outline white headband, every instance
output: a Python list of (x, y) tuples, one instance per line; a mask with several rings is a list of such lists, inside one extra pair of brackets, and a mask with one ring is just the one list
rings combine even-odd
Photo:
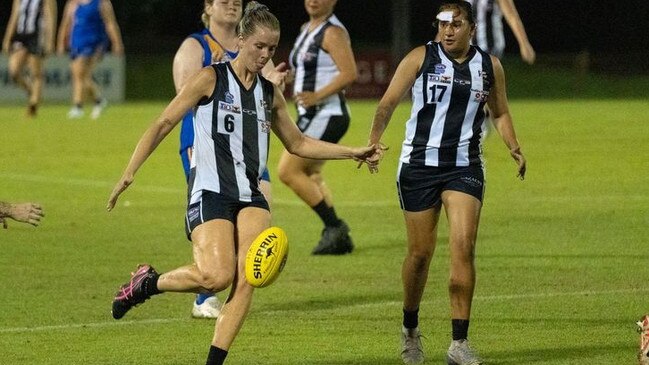
[(443, 11), (439, 13), (438, 13), (436, 17), (437, 19), (441, 21), (452, 22), (453, 18), (453, 11)]

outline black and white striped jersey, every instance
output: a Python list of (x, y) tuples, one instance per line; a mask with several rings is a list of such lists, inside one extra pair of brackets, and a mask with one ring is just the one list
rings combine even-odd
[[(292, 67), (295, 71), (295, 78), (293, 90), (293, 95), (305, 91), (315, 91), (321, 89), (332, 81), (339, 73), (339, 69), (330, 55), (321, 47), (326, 29), (332, 26), (336, 26), (345, 29), (344, 25), (340, 22), (336, 16), (332, 14), (327, 20), (309, 32), (309, 26), (307, 23), (297, 38), (293, 48), (289, 55), (289, 61)], [(346, 106), (342, 91), (321, 101), (316, 108), (318, 113), (322, 115), (344, 115)], [(307, 110), (301, 106), (298, 106), (298, 113), (301, 115), (307, 114)]]
[(476, 24), (476, 30), (474, 43), (485, 51), (498, 57), (502, 57), (505, 47), (505, 39), (502, 20), (503, 16), (500, 8), (496, 0), (465, 0), (471, 3), (474, 13)]
[(213, 95), (208, 99), (199, 103), (196, 109), (194, 121), (194, 151), (192, 156), (189, 189), (190, 204), (195, 203), (195, 199), (200, 198), (200, 190), (208, 190), (249, 203), (252, 197), (261, 195), (258, 186), (260, 177), (266, 166), (268, 155), (274, 87), (272, 83), (258, 75), (250, 88), (246, 89), (241, 83), (228, 62), (212, 64), (216, 74), (216, 85)]
[(16, 28), (16, 34), (27, 35), (37, 34), (41, 32), (42, 25), (41, 23), (42, 7), (43, 5), (42, 0), (21, 0), (20, 3)]
[(426, 54), (421, 68), (418, 73), (412, 89), (412, 108), (409, 120), (406, 123), (406, 130), (400, 158), (400, 162), (418, 165), (446, 167), (455, 166), (465, 166), (481, 164), (481, 139), (483, 132), (485, 117), (484, 107), (494, 80), (492, 63), (489, 55), (475, 46), (471, 46), (466, 60), (460, 64), (447, 55), (440, 43), (430, 42), (426, 46)]

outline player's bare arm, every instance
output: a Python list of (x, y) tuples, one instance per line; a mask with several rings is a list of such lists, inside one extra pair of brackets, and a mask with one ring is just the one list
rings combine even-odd
[(194, 75), (202, 69), (203, 65), (204, 52), (199, 42), (193, 38), (187, 38), (182, 43), (174, 57), (172, 70), (174, 85), (177, 93), (192, 75)]
[(532, 46), (529, 41), (526, 31), (513, 0), (499, 0), (498, 3), (501, 10), (506, 21), (510, 27), (519, 45), (521, 57), (527, 64), (533, 64), (536, 58), (536, 54)]
[(123, 44), (120, 30), (116, 20), (113, 8), (110, 0), (101, 0), (101, 6), (100, 10), (106, 29), (106, 31), (111, 41), (112, 47), (112, 52), (116, 55), (124, 55), (124, 48)]
[(2, 52), (6, 53), (10, 53), (10, 45), (11, 39), (14, 35), (16, 31), (16, 26), (18, 14), (19, 6), (19, 0), (13, 0), (12, 9), (9, 21), (8, 22), (5, 34), (2, 45)]
[(369, 138), (369, 144), (375, 144), (379, 143), (382, 135), (387, 127), (393, 113), (407, 91), (414, 83), (418, 71), (421, 67), (425, 56), (425, 47), (421, 46), (412, 50), (399, 64), (391, 81), (378, 106), (373, 120)]
[(286, 148), (288, 152), (304, 158), (319, 159), (353, 159), (359, 161), (366, 161), (375, 154), (376, 146), (360, 147), (351, 147), (325, 142), (308, 137), (301, 133), (289, 115), (286, 108), (286, 102), (278, 87), (275, 85), (272, 128), (275, 133)]
[(506, 84), (504, 71), (501, 62), (495, 57), (491, 55), (494, 73), (494, 84), (491, 90), (487, 104), (492, 114), (494, 126), (500, 135), (509, 150), (512, 157), (518, 165), (518, 176), (523, 180), (526, 172), (526, 161), (516, 136), (512, 118), (508, 108), (508, 104), (506, 92)]
[(203, 69), (193, 77), (187, 83), (165, 109), (162, 114), (158, 117), (146, 131), (139, 141), (127, 166), (120, 180), (113, 189), (107, 205), (107, 210), (112, 210), (120, 194), (133, 183), (135, 174), (142, 165), (160, 143), (171, 131), (179, 122), (186, 111), (193, 107), (202, 99), (209, 97), (213, 93), (216, 81), (216, 72), (210, 67)]
[(62, 55), (64, 54), (69, 40), (72, 23), (72, 18), (74, 13), (76, 9), (76, 2), (68, 0), (66, 4), (64, 9), (62, 18), (59, 27), (58, 32), (57, 45), (56, 50), (57, 54)]

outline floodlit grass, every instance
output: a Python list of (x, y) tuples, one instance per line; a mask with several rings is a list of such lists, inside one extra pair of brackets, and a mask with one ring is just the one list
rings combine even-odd
[[(149, 262), (162, 272), (191, 261), (190, 246), (183, 234), (185, 189), (177, 151), (178, 129), (173, 132), (141, 169), (134, 184), (111, 214), (105, 211), (106, 201), (142, 132), (165, 105), (158, 103), (111, 104), (100, 121), (66, 119), (67, 106), (44, 105), (37, 120), (25, 120), (23, 107), (0, 106), (0, 200), (37, 201), (43, 204), (47, 216), (38, 228), (10, 222), (9, 230), (0, 230), (0, 364), (204, 364), (213, 331), (213, 322), (189, 319), (192, 296), (181, 294), (159, 295), (116, 322), (109, 314), (112, 295), (138, 263)], [(493, 133), (486, 140), (487, 188), (477, 248), (478, 276), (470, 338), (488, 364), (633, 364), (638, 340), (633, 323), (649, 310), (649, 267), (646, 256), (649, 219), (649, 115), (646, 101), (535, 101), (515, 100), (510, 105), (529, 165), (527, 180), (517, 181), (515, 166), (499, 138)], [(328, 162), (325, 171), (340, 216), (349, 222), (357, 249), (344, 257), (314, 257), (308, 254), (319, 238), (321, 223), (275, 176), (273, 187), (273, 221), (288, 232), (291, 249), (286, 269), (275, 284), (256, 292), (252, 310), (228, 357), (228, 364), (400, 364), (398, 336), (401, 323), (401, 265), (405, 250), (405, 232), (393, 182), (409, 103), (398, 108), (383, 141), (391, 147), (376, 176), (348, 161)], [(420, 313), (428, 364), (442, 364), (451, 333), (446, 289), (448, 258), (446, 222), (441, 220), (440, 239)], [(365, 144), (376, 101), (352, 103), (353, 122), (345, 144)], [(269, 167), (273, 176), (281, 147), (274, 136)]]

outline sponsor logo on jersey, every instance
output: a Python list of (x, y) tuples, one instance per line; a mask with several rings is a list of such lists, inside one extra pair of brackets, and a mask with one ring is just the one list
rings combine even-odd
[(489, 94), (489, 91), (476, 89), (471, 89), (471, 92), (474, 93), (474, 101), (479, 102), (486, 102), (488, 98)]
[(242, 112), (245, 114), (249, 115), (253, 116), (251, 115), (255, 115), (257, 114), (256, 110), (249, 109), (243, 108), (242, 107)]
[(234, 96), (228, 91), (226, 91), (225, 94), (225, 102), (231, 104), (234, 102)]
[(463, 79), (457, 78), (456, 79), (455, 77), (454, 82), (460, 85), (469, 85), (472, 83), (470, 82), (472, 81)]
[(480, 70), (478, 72), (479, 77), (481, 77), (483, 81), (484, 85), (489, 85), (489, 75), (486, 71)]
[(451, 76), (442, 75), (434, 74), (429, 74), (428, 77), (428, 82), (436, 82), (440, 83), (449, 84), (451, 83)]
[(271, 124), (269, 121), (261, 119), (257, 119), (257, 120), (260, 125), (261, 131), (264, 133), (270, 133), (271, 128)]
[(241, 108), (238, 106), (227, 103), (228, 102), (219, 101), (219, 109), (222, 110), (234, 113), (240, 114), (241, 112)]
[(446, 69), (446, 65), (440, 63), (435, 65), (434, 66), (434, 73), (437, 74), (442, 74), (444, 73)]

